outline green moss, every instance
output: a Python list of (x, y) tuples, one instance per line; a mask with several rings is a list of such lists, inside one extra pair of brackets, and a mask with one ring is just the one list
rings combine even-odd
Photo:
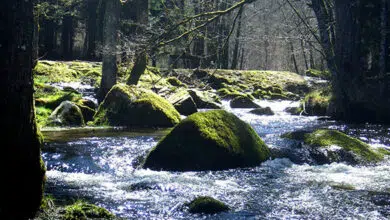
[(85, 126), (85, 122), (82, 111), (81, 110), (75, 103), (69, 101), (65, 101), (61, 103), (59, 107), (55, 109), (49, 118), (49, 121), (48, 126)]
[(45, 127), (48, 123), (48, 119), (52, 112), (52, 110), (44, 107), (36, 107), (36, 120), (39, 128), (40, 127)]
[(214, 110), (210, 111), (196, 113), (189, 116), (178, 125), (164, 138), (159, 143), (149, 154), (143, 166), (153, 169), (176, 170), (180, 171), (193, 170), (216, 170), (257, 165), (269, 158), (270, 153), (268, 148), (252, 128), (251, 126), (242, 121), (234, 115), (223, 110)]
[(319, 129), (312, 132), (296, 132), (288, 133), (281, 136), (285, 138), (300, 140), (303, 140), (305, 144), (314, 147), (327, 148), (333, 146), (337, 146), (341, 148), (346, 151), (351, 152), (360, 157), (363, 161), (368, 162), (378, 162), (384, 158), (383, 154), (374, 150), (367, 144), (355, 138), (353, 138), (341, 132), (335, 130), (323, 129)]
[(54, 197), (53, 197), (49, 195), (48, 196), (44, 196), (41, 203), (40, 210), (41, 211), (47, 212), (46, 211), (54, 209), (55, 205), (54, 201)]
[(111, 219), (115, 217), (114, 215), (105, 209), (101, 207), (81, 201), (77, 201), (77, 202), (71, 205), (65, 207), (65, 212), (63, 216), (62, 217), (63, 220), (81, 220), (92, 219)]
[(260, 106), (253, 102), (251, 98), (252, 97), (246, 96), (239, 96), (230, 101), (230, 107), (233, 108), (259, 108)]
[(180, 81), (180, 80), (175, 77), (168, 77), (166, 80), (167, 82), (173, 86), (182, 87), (186, 87), (186, 85)]
[(148, 127), (160, 127), (172, 126), (180, 122), (180, 115), (174, 107), (165, 99), (149, 90), (133, 86), (129, 86), (122, 84), (116, 84), (110, 91), (103, 102), (99, 107), (98, 111), (94, 117), (94, 123), (97, 125), (104, 125), (108, 124), (113, 126), (120, 125), (125, 126)]
[(331, 78), (331, 74), (328, 70), (320, 71), (322, 70), (313, 69), (309, 69), (305, 72), (307, 76), (316, 77), (318, 77), (324, 79), (329, 79)]
[(40, 97), (36, 97), (35, 102), (36, 106), (41, 107), (42, 107), (54, 110), (57, 107), (64, 101), (68, 101), (77, 102), (81, 99), (81, 95), (77, 93), (71, 92), (67, 92), (59, 91), (56, 93), (52, 94), (48, 94), (44, 96)]
[(213, 214), (221, 212), (224, 212), (229, 210), (228, 206), (222, 202), (211, 197), (203, 196), (196, 198), (188, 204), (190, 214), (191, 213), (198, 213)]
[(317, 115), (321, 116), (326, 115), (328, 106), (331, 99), (331, 95), (329, 90), (327, 89), (325, 90), (317, 90), (310, 93), (306, 95), (303, 101), (305, 106), (306, 113), (310, 115)]
[(217, 94), (223, 99), (228, 98), (226, 99), (231, 99), (236, 97), (243, 96), (244, 94), (239, 92), (236, 90), (232, 88), (222, 88), (217, 90)]
[(76, 61), (69, 62), (51, 61), (39, 61), (35, 67), (33, 71), (34, 75), (34, 79), (36, 82), (45, 83), (71, 82), (81, 81), (95, 84), (99, 83), (102, 71), (101, 63), (96, 63)]

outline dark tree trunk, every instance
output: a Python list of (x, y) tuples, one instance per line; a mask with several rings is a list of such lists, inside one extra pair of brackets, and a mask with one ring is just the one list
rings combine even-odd
[(39, 56), (39, 16), (36, 14), (39, 12), (34, 11), (34, 22), (33, 39), (33, 43), (32, 41), (33, 47), (32, 52), (33, 66), (35, 66), (38, 60)]
[(238, 65), (239, 53), (239, 47), (241, 31), (242, 18), (242, 14), (244, 9), (244, 7), (241, 7), (238, 13), (239, 13), (238, 16), (237, 30), (236, 31), (235, 41), (232, 58), (231, 69), (237, 69)]
[[(333, 10), (329, 2), (332, 1), (318, 0), (312, 0), (312, 7), (317, 18), (321, 43), (322, 48), (325, 53), (325, 58), (327, 62), (329, 69), (334, 77), (336, 77), (337, 71), (336, 72), (335, 56), (334, 52), (335, 48), (334, 49), (335, 44), (335, 40), (334, 19)], [(351, 3), (348, 1), (344, 1), (348, 4)]]
[(33, 14), (33, 2), (22, 0), (2, 0), (0, 4), (1, 11), (0, 12), (0, 83), (1, 96), (0, 103), (1, 109), (0, 120), (4, 129), (1, 141), (0, 171), (1, 175), (0, 202), (0, 219), (25, 219), (34, 217), (35, 214), (40, 205), (42, 197), (45, 172), (40, 153), (41, 140), (38, 134), (35, 119), (33, 96), (32, 57), (33, 23), (34, 19)]
[(97, 9), (97, 18), (96, 23), (97, 27), (96, 30), (96, 34), (95, 47), (96, 47), (95, 51), (95, 55), (97, 59), (101, 59), (102, 57), (103, 52), (102, 51), (103, 43), (104, 21), (105, 19), (106, 3), (108, 1), (104, 0), (97, 0), (99, 1)]
[(98, 94), (98, 102), (102, 102), (109, 90), (116, 84), (117, 66), (117, 50), (116, 50), (118, 38), (118, 34), (117, 32), (119, 23), (120, 1), (118, 0), (107, 0), (105, 4), (106, 4), (106, 8), (103, 27), (103, 59), (102, 76), (100, 88)]
[(382, 0), (381, 3), (381, 26), (380, 24), (381, 29), (381, 33), (380, 52), (379, 65), (380, 95), (382, 97), (386, 96), (386, 90), (387, 82), (385, 78), (386, 72), (386, 66), (387, 46), (387, 41), (388, 21), (388, 0)]
[(241, 70), (244, 69), (244, 54), (245, 50), (243, 49), (241, 49), (241, 53), (240, 64), (240, 68)]
[(137, 55), (134, 65), (130, 74), (130, 76), (127, 82), (128, 85), (137, 85), (140, 78), (144, 72), (146, 68), (148, 61), (147, 55), (146, 52), (141, 52), (141, 53)]
[(86, 32), (85, 43), (86, 41), (85, 55), (87, 60), (96, 60), (97, 56), (96, 55), (96, 47), (97, 33), (99, 32), (98, 27), (99, 27), (97, 17), (98, 10), (99, 0), (88, 0), (87, 9), (88, 7), (87, 27)]
[(291, 61), (293, 62), (295, 72), (298, 74), (299, 74), (299, 70), (296, 59), (294, 48), (293, 42), (291, 40), (290, 42), (291, 57)]
[(56, 25), (54, 21), (50, 20), (44, 20), (43, 25), (44, 29), (43, 31), (43, 35), (42, 39), (44, 47), (40, 52), (40, 56), (44, 57), (46, 59), (55, 59), (56, 57), (57, 38), (56, 31)]
[(74, 39), (73, 41), (74, 34), (73, 21), (73, 17), (70, 15), (66, 15), (63, 17), (62, 24), (62, 55), (63, 59), (67, 60), (71, 60), (72, 58), (73, 53), (73, 49)]
[(306, 70), (310, 68), (309, 67), (308, 63), (307, 56), (305, 48), (305, 44), (303, 39), (300, 40), (302, 53), (304, 59), (305, 67)]

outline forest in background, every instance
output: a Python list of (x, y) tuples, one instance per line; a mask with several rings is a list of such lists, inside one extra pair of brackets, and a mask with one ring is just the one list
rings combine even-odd
[[(70, 60), (79, 59), (95, 61), (102, 61), (102, 75), (98, 98), (100, 102), (117, 82), (117, 65), (121, 63), (131, 63), (131, 69), (127, 83), (131, 85), (137, 84), (147, 65), (170, 69), (174, 68), (245, 69), (259, 68), (264, 69), (285, 69), (303, 74), (306, 68), (326, 69), (331, 73), (331, 97), (325, 113), (337, 120), (349, 122), (371, 122), (385, 124), (390, 122), (390, 106), (389, 41), (389, 1), (383, 0), (374, 2), (367, 0), (339, 1), (335, 0), (279, 1), (244, 0), (240, 1), (122, 1), (115, 0), (85, 1), (37, 1), (7, 0), (0, 3), (2, 10), (0, 14), (0, 40), (1, 92), (3, 97), (0, 101), (2, 108), (1, 120), (7, 129), (1, 159), (1, 172), (6, 178), (0, 202), (0, 216), (24, 219), (33, 217), (41, 203), (45, 176), (45, 166), (41, 158), (42, 137), (36, 124), (35, 111), (33, 69), (38, 60)], [(121, 92), (126, 91), (120, 86), (114, 87)], [(181, 116), (175, 113), (178, 122)]]
[[(321, 49), (319, 45), (308, 28), (315, 30), (317, 23), (313, 10), (303, 1), (294, 1), (294, 5), (298, 10), (305, 22), (298, 17), (291, 6), (284, 0), (271, 1), (259, 0), (227, 13), (210, 21), (210, 16), (203, 16), (176, 27), (174, 25), (185, 19), (195, 15), (213, 11), (221, 11), (229, 8), (237, 2), (230, 0), (222, 0), (206, 1), (202, 0), (132, 1), (128, 0), (120, 5), (117, 52), (119, 60), (134, 60), (136, 51), (143, 47), (151, 47), (155, 39), (171, 40), (200, 25), (205, 26), (195, 30), (165, 46), (161, 46), (155, 51), (150, 51), (151, 64), (164, 68), (199, 68), (243, 69), (282, 70), (296, 72), (302, 74), (309, 68), (324, 69), (326, 65), (321, 54)], [(100, 61), (103, 53), (103, 24), (106, 1), (92, 0), (53, 1), (49, 0), (39, 2), (35, 7), (36, 24), (39, 34), (38, 46), (40, 59), (59, 60), (72, 60), (76, 59)], [(168, 26), (173, 30), (167, 31)]]

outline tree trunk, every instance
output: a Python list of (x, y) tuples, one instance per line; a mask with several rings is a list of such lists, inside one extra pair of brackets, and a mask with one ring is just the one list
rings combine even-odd
[(98, 94), (98, 100), (99, 102), (103, 101), (106, 95), (111, 88), (116, 84), (117, 66), (116, 50), (118, 38), (118, 34), (117, 32), (119, 23), (120, 1), (118, 0), (106, 0), (106, 7), (103, 28), (103, 59), (102, 76), (100, 88)]
[(295, 54), (293, 43), (291, 40), (290, 42), (291, 57), (292, 63), (293, 61), (294, 68), (296, 73), (299, 74), (299, 71), (296, 59)]
[(0, 115), (3, 128), (3, 133), (1, 141), (0, 172), (2, 176), (1, 180), (0, 199), (0, 219), (24, 219), (33, 218), (40, 205), (42, 197), (45, 172), (40, 153), (41, 140), (39, 136), (35, 121), (33, 94), (32, 59), (33, 21), (33, 5), (32, 1), (19, 0), (3, 0), (0, 3), (1, 10), (0, 15), (0, 58), (0, 88), (2, 97), (0, 100), (0, 104), (2, 112)]
[(97, 30), (99, 26), (98, 25), (97, 15), (98, 11), (97, 11), (99, 3), (99, 0), (88, 0), (88, 5), (87, 3), (88, 11), (87, 25), (85, 41), (86, 42), (85, 55), (87, 60), (96, 60), (97, 56), (96, 55), (96, 46), (97, 34), (99, 31)]
[(137, 55), (134, 65), (130, 74), (130, 76), (127, 82), (128, 85), (137, 85), (140, 78), (144, 72), (146, 68), (148, 62), (147, 55), (145, 51), (143, 51)]
[(97, 25), (96, 32), (96, 36), (95, 45), (96, 49), (95, 50), (95, 55), (97, 59), (101, 59), (102, 58), (103, 50), (103, 41), (104, 29), (104, 25), (106, 6), (106, 0), (98, 0), (97, 14), (96, 27)]
[(236, 34), (235, 39), (235, 43), (233, 51), (231, 67), (231, 69), (237, 69), (238, 65), (238, 61), (239, 57), (238, 58), (239, 52), (239, 47), (241, 31), (242, 15), (244, 8), (245, 7), (241, 7), (239, 11), (238, 12), (238, 20)]
[(73, 22), (73, 17), (70, 15), (66, 15), (63, 17), (62, 24), (62, 58), (66, 60), (70, 60), (72, 59), (73, 51), (73, 46), (74, 42), (73, 39), (74, 35)]
[(55, 59), (56, 57), (57, 38), (56, 37), (56, 25), (54, 21), (50, 20), (45, 20), (43, 23), (44, 30), (43, 31), (43, 35), (42, 39), (44, 47), (40, 52), (40, 56), (44, 57), (46, 59)]
[(304, 59), (305, 67), (306, 70), (309, 69), (308, 61), (307, 59), (307, 55), (305, 49), (305, 44), (303, 39), (300, 40), (302, 53)]
[(33, 40), (32, 44), (33, 44), (32, 54), (33, 66), (35, 66), (38, 60), (39, 56), (39, 19), (38, 12), (34, 11), (34, 25), (33, 36)]
[(385, 79), (386, 71), (386, 66), (387, 46), (387, 39), (388, 23), (387, 25), (388, 19), (388, 14), (387, 4), (388, 6), (387, 0), (382, 0), (381, 9), (381, 34), (380, 51), (379, 70), (380, 90), (380, 96), (383, 97), (387, 95), (386, 93), (386, 89), (387, 83)]
[(244, 68), (244, 53), (245, 51), (243, 47), (241, 50), (241, 52), (240, 65), (240, 69), (243, 70)]

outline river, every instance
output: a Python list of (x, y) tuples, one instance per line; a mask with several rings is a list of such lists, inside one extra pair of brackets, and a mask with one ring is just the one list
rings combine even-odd
[[(130, 131), (100, 132), (104, 134), (90, 137), (69, 137), (65, 140), (55, 139), (45, 143), (43, 149), (43, 157), (47, 166), (47, 182), (45, 192), (55, 197), (58, 202), (72, 200), (83, 199), (106, 208), (120, 217), (128, 219), (187, 219), (191, 218), (212, 219), (387, 219), (390, 215), (390, 159), (386, 159), (381, 163), (374, 166), (352, 166), (341, 163), (334, 163), (327, 165), (316, 165), (299, 150), (294, 148), (290, 141), (280, 138), (283, 133), (296, 130), (323, 127), (337, 129), (362, 140), (376, 147), (390, 147), (390, 128), (382, 125), (350, 125), (337, 123), (333, 121), (320, 120), (316, 117), (293, 116), (283, 112), (284, 108), (297, 105), (299, 103), (286, 101), (281, 102), (261, 101), (260, 106), (269, 106), (277, 113), (273, 116), (259, 116), (248, 113), (249, 109), (230, 109), (227, 102), (223, 103), (224, 108), (250, 124), (270, 148), (289, 153), (288, 158), (270, 159), (259, 166), (250, 168), (208, 172), (160, 172), (139, 168), (140, 163), (147, 153), (167, 131), (150, 132)], [(231, 211), (210, 216), (194, 215), (187, 212), (183, 204), (200, 195), (212, 196), (231, 206)]]

